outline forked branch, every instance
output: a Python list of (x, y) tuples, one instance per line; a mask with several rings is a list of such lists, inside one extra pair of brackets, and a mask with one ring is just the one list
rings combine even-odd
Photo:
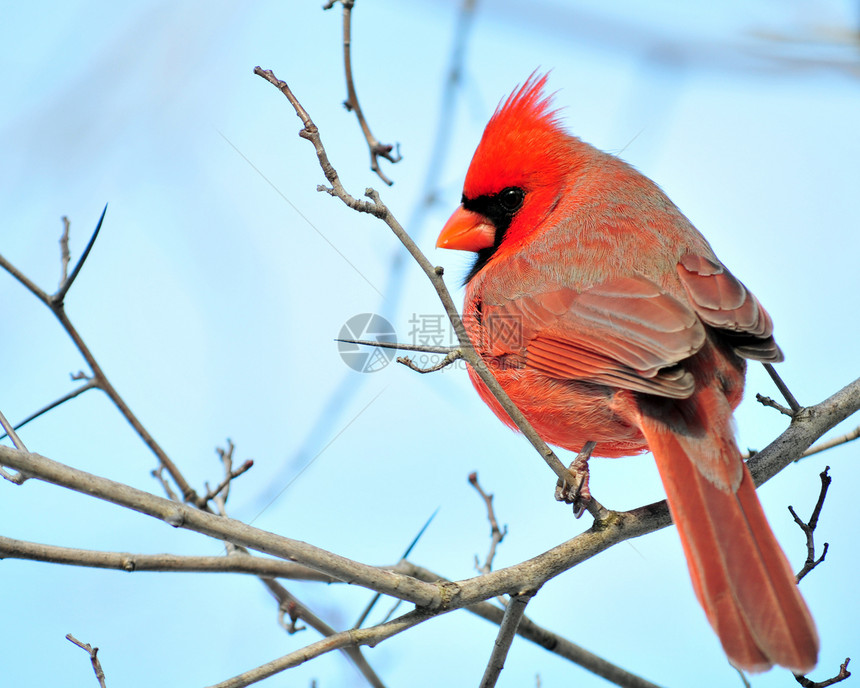
[[(392, 163), (398, 163), (402, 158), (399, 152), (399, 145), (395, 146), (381, 143), (372, 133), (360, 106), (354, 82), (351, 55), (351, 18), (355, 0), (340, 0), (343, 7), (343, 42), (344, 64), (347, 92), (347, 98), (344, 104), (347, 110), (354, 112), (361, 128), (369, 149), (371, 164), (371, 170), (375, 172), (384, 183), (390, 186), (393, 182), (382, 171), (379, 165), (379, 158), (383, 158)], [(329, 0), (322, 9), (330, 9), (336, 4), (337, 0)]]
[(818, 499), (809, 520), (805, 522), (799, 517), (792, 506), (787, 507), (795, 522), (805, 534), (807, 543), (807, 558), (802, 569), (795, 575), (798, 583), (813, 569), (824, 561), (829, 547), (829, 543), (824, 543), (820, 557), (815, 558), (815, 549), (814, 534), (829, 486), (833, 479), (828, 474), (830, 466), (828, 466), (820, 473), (821, 485)]
[(99, 650), (99, 647), (94, 647), (88, 643), (84, 643), (76, 638), (70, 633), (65, 636), (65, 638), (88, 653), (95, 674), (99, 684), (100, 688), (106, 688), (105, 675), (97, 655)]
[(565, 480), (568, 476), (567, 469), (537, 433), (501, 387), (484, 361), (475, 351), (467, 334), (457, 308), (443, 280), (444, 269), (439, 266), (433, 266), (393, 215), (375, 190), (367, 188), (365, 194), (371, 201), (362, 201), (349, 194), (343, 186), (325, 151), (318, 129), (307, 112), (286, 83), (278, 79), (271, 70), (264, 70), (258, 66), (253, 72), (278, 88), (290, 102), (304, 125), (299, 135), (313, 144), (322, 170), (331, 186), (317, 188), (341, 200), (345, 205), (357, 211), (372, 214), (385, 222), (427, 276), (435, 290), (457, 337), (462, 356), (486, 385), (512, 420), (558, 477)]

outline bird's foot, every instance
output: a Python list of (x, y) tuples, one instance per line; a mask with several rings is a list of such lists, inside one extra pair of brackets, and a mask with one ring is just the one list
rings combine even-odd
[(571, 463), (568, 469), (570, 476), (567, 480), (558, 480), (555, 492), (555, 499), (572, 505), (574, 515), (577, 519), (582, 516), (591, 497), (589, 486), (589, 472), (588, 461), (597, 443), (589, 440)]

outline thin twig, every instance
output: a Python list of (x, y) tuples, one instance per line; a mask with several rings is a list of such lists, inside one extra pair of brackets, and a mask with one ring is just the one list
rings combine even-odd
[[(536, 589), (551, 578), (617, 543), (670, 525), (671, 521), (665, 501), (621, 513), (611, 511), (606, 519), (569, 541), (523, 563), (458, 583), (420, 584), (413, 578), (350, 561), (306, 544), (269, 533), (122, 485), (49, 460), (36, 454), (28, 454), (0, 445), (0, 464), (26, 471), (32, 476), (160, 518), (175, 526), (194, 530), (222, 540), (231, 541), (311, 566), (330, 575), (402, 598), (428, 609), (439, 609), (445, 599), (446, 610), (465, 607), (504, 593), (516, 594), (525, 589)], [(860, 383), (859, 379), (819, 405), (804, 410), (780, 437), (750, 460), (750, 467), (759, 484), (787, 465), (819, 436), (860, 406)], [(624, 679), (623, 686), (653, 685), (646, 682), (631, 682)], [(614, 664), (605, 670), (614, 675)], [(607, 664), (598, 657), (597, 665)]]
[[(13, 429), (18, 430), (37, 418), (70, 400), (91, 389), (97, 388), (97, 384), (92, 379), (88, 379), (86, 383), (77, 389), (73, 390), (47, 405), (33, 413), (15, 425)], [(0, 439), (5, 438), (8, 434), (4, 433), (0, 435)]]
[(752, 687), (744, 671), (733, 666), (733, 667), (737, 673), (740, 680), (744, 688), (752, 688)]
[[(246, 554), (239, 551), (228, 556), (184, 556), (169, 554), (137, 554), (83, 550), (26, 542), (0, 536), (0, 558), (16, 558), (60, 564), (119, 570), (129, 572), (160, 572), (229, 573), (335, 583), (341, 580), (294, 563)], [(526, 617), (518, 628), (518, 635), (619, 685), (655, 688), (652, 684), (636, 677), (556, 634), (534, 623)], [(429, 583), (450, 582), (437, 574), (403, 560), (397, 564), (380, 568), (401, 572)], [(482, 602), (465, 608), (470, 612), (496, 624), (500, 623), (504, 611), (493, 604)]]
[[(226, 516), (226, 502), (229, 496), (230, 489), (230, 485), (232, 481), (233, 467), (233, 457), (235, 446), (231, 439), (227, 438), (227, 444), (226, 448), (217, 447), (216, 451), (222, 464), (225, 475), (225, 479), (216, 491), (212, 495), (212, 499), (218, 498), (219, 513)], [(244, 470), (249, 469), (253, 464), (252, 460), (250, 466)], [(207, 490), (209, 489), (207, 484)]]
[(76, 469), (34, 453), (25, 453), (0, 444), (0, 464), (24, 471), (30, 476), (54, 484), (143, 513), (163, 521), (174, 527), (187, 529), (278, 557), (304, 564), (322, 572), (419, 604), (433, 607), (442, 604), (442, 591), (435, 586), (419, 583), (407, 577), (355, 562), (301, 541), (288, 538), (182, 503), (158, 497), (147, 492)]
[(795, 675), (796, 682), (805, 688), (825, 688), (845, 680), (852, 675), (847, 668), (851, 658), (847, 658), (840, 666), (838, 673), (833, 677), (820, 682), (816, 682), (809, 679), (804, 676)]
[(792, 418), (795, 412), (788, 408), (780, 404), (769, 397), (756, 393), (756, 400), (763, 405), (777, 410), (781, 413)]
[[(66, 277), (62, 280), (56, 293), (51, 296), (51, 301), (57, 306), (63, 303), (65, 297), (81, 270), (96, 240), (101, 229), (107, 208), (106, 204), (95, 229), (86, 247), (71, 274)], [(63, 267), (63, 274), (65, 274), (67, 267), (67, 262)]]
[(205, 496), (200, 497), (200, 502), (198, 505), (200, 508), (208, 502), (213, 499), (223, 491), (227, 491), (232, 481), (246, 472), (253, 467), (254, 463), (253, 459), (247, 459), (240, 467), (234, 471), (230, 471), (220, 484), (213, 489), (210, 489)]
[[(297, 625), (299, 619), (325, 637), (336, 636), (338, 632), (310, 610), (282, 585), (273, 579), (262, 578), (263, 582), (279, 604), (279, 622), (286, 631), (291, 634), (304, 629)], [(344, 645), (340, 649), (355, 665), (372, 687), (377, 688), (385, 688), (384, 684), (366, 660), (359, 647), (351, 645)], [(288, 624), (285, 620), (286, 616), (291, 620)]]
[[(350, 561), (306, 544), (279, 536), (178, 503), (159, 498), (142, 491), (62, 465), (38, 455), (0, 445), (0, 463), (38, 478), (157, 517), (177, 527), (183, 527), (305, 564), (330, 575), (408, 600), (422, 607), (437, 609), (446, 601), (448, 609), (467, 607), (500, 594), (516, 594), (524, 589), (537, 589), (544, 582), (618, 542), (668, 526), (671, 522), (665, 501), (623, 513), (609, 512), (607, 518), (573, 539), (523, 563), (455, 584), (421, 584), (413, 578)], [(749, 467), (759, 485), (790, 463), (824, 433), (860, 407), (860, 380), (856, 380), (820, 404), (805, 409), (797, 415), (784, 433), (750, 460)]]
[(170, 484), (168, 479), (164, 475), (165, 466), (162, 464), (149, 472), (161, 485), (168, 499), (175, 501), (182, 502), (181, 497), (175, 493)]
[[(361, 128), (369, 149), (371, 164), (371, 170), (375, 172), (384, 183), (390, 186), (394, 183), (382, 172), (379, 166), (379, 158), (381, 157), (393, 163), (399, 162), (402, 158), (399, 152), (399, 143), (396, 148), (390, 144), (382, 144), (373, 135), (360, 107), (354, 83), (351, 59), (351, 15), (355, 0), (340, 0), (343, 7), (343, 42), (344, 64), (347, 92), (347, 98), (344, 104), (347, 110), (354, 112)], [(322, 9), (331, 9), (338, 0), (331, 0), (324, 5)]]
[[(0, 426), (6, 431), (4, 436), (9, 436), (16, 448), (23, 451), (27, 451), (26, 447), (16, 433), (14, 428), (0, 411)], [(25, 473), (20, 471), (13, 473), (0, 466), (0, 476), (13, 484), (20, 485), (24, 483), (28, 477)]]
[(335, 339), (336, 342), (371, 346), (381, 348), (428, 353), (443, 354), (448, 354), (459, 350), (460, 347), (448, 346), (415, 345), (372, 340)]
[(17, 434), (14, 427), (9, 422), (0, 410), (0, 425), (5, 431), (4, 437), (8, 436), (11, 440), (16, 448), (23, 451), (28, 451), (23, 442)]
[(419, 366), (412, 361), (411, 358), (402, 356), (397, 358), (396, 361), (415, 371), (423, 374), (436, 372), (450, 365), (463, 357), (462, 352), (458, 349), (449, 353), (436, 364), (426, 367)]
[(511, 597), (507, 605), (491, 655), (479, 688), (494, 688), (501, 672), (509, 650), (525, 611), (527, 605), (535, 593), (529, 592)]
[(87, 259), (102, 226), (107, 208), (106, 205), (94, 232), (74, 269), (55, 294), (50, 296), (0, 254), (0, 265), (50, 309), (85, 360), (91, 371), (90, 380), (108, 396), (123, 416), (158, 459), (161, 466), (165, 468), (181, 491), (184, 501), (195, 504), (199, 497), (170, 458), (143, 425), (111, 383), (93, 354), (65, 312), (64, 301), (65, 296)]
[[(850, 442), (860, 439), (860, 426), (851, 431), (835, 438), (818, 443), (809, 448), (794, 460), (795, 463), (818, 453), (823, 452)], [(756, 454), (756, 450), (750, 449), (741, 455), (744, 460), (748, 460), (752, 456)]]
[(820, 403), (803, 409), (793, 417), (787, 429), (766, 447), (751, 457), (748, 463), (756, 485), (761, 485), (803, 454), (813, 443), (838, 424), (860, 409), (860, 378), (850, 383)]
[(68, 640), (88, 653), (90, 657), (91, 663), (99, 684), (100, 688), (106, 688), (105, 675), (97, 655), (99, 649), (98, 647), (94, 647), (77, 639), (70, 633), (65, 636)]
[[(132, 412), (104, 374), (91, 352), (65, 313), (64, 298), (83, 266), (94, 244), (103, 223), (106, 206), (94, 232), (82, 255), (71, 274), (66, 277), (67, 263), (63, 265), (63, 279), (57, 292), (50, 297), (0, 255), (0, 264), (51, 309), (79, 350), (92, 371), (91, 375), (81, 373), (73, 378), (87, 380), (86, 384), (33, 415), (28, 421), (90, 388), (98, 387), (106, 393), (124, 416), (159, 459), (159, 466), (152, 473), (162, 484), (170, 500), (180, 501), (163, 474), (165, 470), (182, 491), (184, 500), (204, 511), (212, 513), (208, 503), (214, 499), (222, 511), (227, 492), (231, 481), (252, 467), (253, 461), (246, 461), (238, 470), (232, 470), (232, 456), (233, 446), (230, 441), (228, 450), (218, 450), (225, 468), (226, 478), (213, 490), (207, 489), (207, 494), (202, 498), (193, 490), (176, 467)], [(347, 653), (353, 656), (356, 664), (375, 688), (385, 688), (357, 651)], [(40, 556), (58, 556), (77, 560), (63, 563), (79, 563), (81, 553), (57, 552), (58, 548), (46, 553), (43, 546)], [(120, 555), (122, 568), (132, 571), (134, 566), (149, 563), (142, 560), (135, 561), (130, 555)], [(10, 426), (7, 430), (20, 449), (26, 451)], [(184, 517), (175, 515), (164, 519), (177, 526)], [(25, 474), (11, 476), (0, 468), (4, 476), (19, 482)], [(86, 553), (85, 557), (90, 563), (99, 553)], [(211, 570), (225, 570), (220, 562)], [(245, 559), (253, 559), (245, 552)], [(33, 544), (29, 550), (39, 547)], [(255, 561), (250, 567), (257, 566)]]
[(789, 405), (793, 413), (799, 412), (802, 408), (779, 375), (771, 363), (763, 363), (764, 367), (775, 384)]
[[(671, 521), (665, 501), (624, 512), (609, 512), (606, 518), (571, 540), (525, 562), (454, 584), (433, 585), (417, 581), (413, 578), (352, 561), (308, 544), (271, 533), (179, 503), (160, 498), (143, 491), (73, 468), (38, 455), (0, 445), (0, 464), (26, 473), (30, 476), (161, 519), (170, 524), (300, 563), (332, 576), (432, 609), (447, 605), (446, 609), (465, 607), (501, 594), (517, 594), (523, 590), (536, 589), (548, 580), (617, 543), (668, 526)], [(860, 380), (856, 380), (820, 404), (805, 409), (794, 418), (788, 429), (767, 447), (753, 457), (748, 464), (757, 484), (764, 482), (790, 463), (820, 436), (860, 407)]]
[[(557, 634), (539, 625), (527, 617), (523, 617), (517, 629), (517, 635), (535, 644), (551, 653), (555, 654), (616, 685), (626, 688), (658, 688), (656, 685), (614, 664)], [(501, 624), (505, 611), (497, 606), (488, 602), (481, 602), (467, 607), (467, 611), (495, 624)], [(436, 573), (419, 566), (401, 564), (403, 571), (427, 582), (448, 582)]]
[(49, 305), (50, 298), (48, 294), (40, 288), (31, 280), (19, 270), (0, 253), (0, 266), (32, 293), (38, 299), (47, 305)]
[(337, 633), (277, 659), (210, 687), (211, 688), (243, 688), (292, 667), (297, 666), (320, 655), (349, 646), (356, 647), (363, 645), (374, 646), (380, 642), (420, 623), (441, 612), (432, 612), (422, 609), (416, 609), (392, 621), (365, 629), (351, 629)]
[(69, 240), (70, 222), (67, 216), (62, 216), (61, 220), (63, 223), (64, 229), (59, 241), (61, 257), (61, 277), (59, 283), (60, 287), (66, 281), (68, 274), (68, 266), (71, 260), (69, 245)]
[[(272, 558), (255, 556), (241, 552), (232, 553), (227, 556), (195, 556), (168, 554), (148, 554), (78, 549), (25, 541), (0, 536), (0, 559), (17, 559), (91, 568), (109, 569), (128, 572), (228, 573), (254, 575), (261, 577), (333, 583), (341, 580), (334, 577), (295, 563)], [(396, 569), (396, 566), (387, 566), (382, 569)]]
[[(420, 529), (403, 553), (400, 560), (401, 563), (405, 561), (424, 534), (438, 513), (439, 508), (437, 507)], [(381, 594), (377, 592), (358, 619), (353, 628), (360, 628), (364, 622), (376, 603), (380, 599)], [(387, 621), (393, 614), (401, 600), (397, 600), (383, 620)]]
[(841, 436), (820, 443), (813, 446), (805, 452), (797, 461), (812, 455), (858, 439), (860, 436), (860, 425), (853, 430)]
[(477, 570), (481, 573), (489, 573), (492, 569), (492, 565), (496, 552), (497, 546), (502, 542), (508, 531), (507, 526), (502, 529), (499, 528), (493, 505), (493, 495), (485, 492), (479, 484), (477, 472), (471, 472), (468, 477), (469, 482), (479, 494), (484, 501), (487, 512), (487, 516), (491, 529), (491, 543), (487, 556), (483, 565), (479, 567), (477, 555), (475, 558), (475, 565)]
[(832, 479), (828, 474), (829, 465), (820, 473), (821, 485), (818, 499), (808, 522), (802, 522), (791, 505), (788, 508), (795, 522), (805, 534), (807, 543), (807, 557), (803, 567), (795, 576), (798, 583), (813, 569), (824, 561), (829, 547), (829, 543), (824, 543), (820, 557), (816, 559), (815, 554), (814, 532), (816, 528), (828, 489)]
[[(260, 580), (278, 602), (278, 622), (290, 635), (310, 627), (328, 638), (338, 632), (326, 623), (281, 584), (268, 576), (259, 576)], [(373, 688), (385, 688), (384, 684), (363, 655), (359, 647), (343, 647), (343, 651)], [(219, 448), (218, 452), (228, 476), (235, 473), (232, 469), (232, 463), (235, 446), (229, 438), (226, 449)], [(230, 557), (240, 556), (254, 561), (262, 558), (253, 556), (244, 546), (238, 545), (227, 540), (224, 544)], [(226, 517), (226, 502), (229, 485), (229, 481), (223, 492), (219, 490), (214, 499), (220, 513)], [(305, 622), (306, 626), (299, 626), (300, 619)], [(285, 621), (289, 616), (289, 624)]]
[(463, 357), (488, 388), (508, 415), (558, 477), (563, 479), (568, 475), (567, 469), (544, 441), (540, 437), (502, 388), (483, 359), (474, 349), (461, 319), (457, 308), (443, 280), (444, 269), (432, 265), (383, 202), (375, 190), (368, 188), (365, 194), (371, 201), (364, 201), (351, 196), (342, 185), (336, 171), (330, 162), (320, 137), (319, 130), (287, 84), (276, 77), (271, 70), (264, 70), (258, 66), (253, 72), (278, 88), (294, 108), (303, 125), (299, 135), (313, 143), (322, 171), (332, 186), (318, 189), (340, 199), (346, 206), (356, 211), (371, 214), (384, 221), (418, 264), (431, 282), (442, 304), (456, 334)]

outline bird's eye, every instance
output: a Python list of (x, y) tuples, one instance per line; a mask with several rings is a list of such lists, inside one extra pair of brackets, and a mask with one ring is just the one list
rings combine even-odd
[(524, 191), (517, 187), (507, 187), (497, 194), (497, 200), (504, 211), (508, 213), (512, 213), (519, 209), (523, 202), (524, 198)]

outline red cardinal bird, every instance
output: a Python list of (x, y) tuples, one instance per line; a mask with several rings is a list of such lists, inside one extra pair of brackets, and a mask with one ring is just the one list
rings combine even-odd
[[(776, 663), (803, 674), (815, 667), (819, 643), (815, 627), (788, 563), (767, 522), (733, 436), (732, 411), (742, 399), (746, 359), (775, 362), (783, 357), (772, 336), (772, 321), (755, 297), (722, 265), (705, 239), (653, 182), (616, 157), (600, 151), (563, 131), (542, 90), (547, 78), (534, 75), (499, 107), (487, 126), (466, 175), (461, 204), (443, 228), (436, 246), (478, 253), (467, 279), (464, 318), (471, 341), (506, 391), (545, 441), (577, 452), (593, 441), (595, 456), (618, 457), (650, 450), (654, 455), (687, 560), (694, 590), (732, 665), (748, 671), (764, 671)], [(481, 397), (505, 423), (512, 422), (472, 370), (469, 374)]]

